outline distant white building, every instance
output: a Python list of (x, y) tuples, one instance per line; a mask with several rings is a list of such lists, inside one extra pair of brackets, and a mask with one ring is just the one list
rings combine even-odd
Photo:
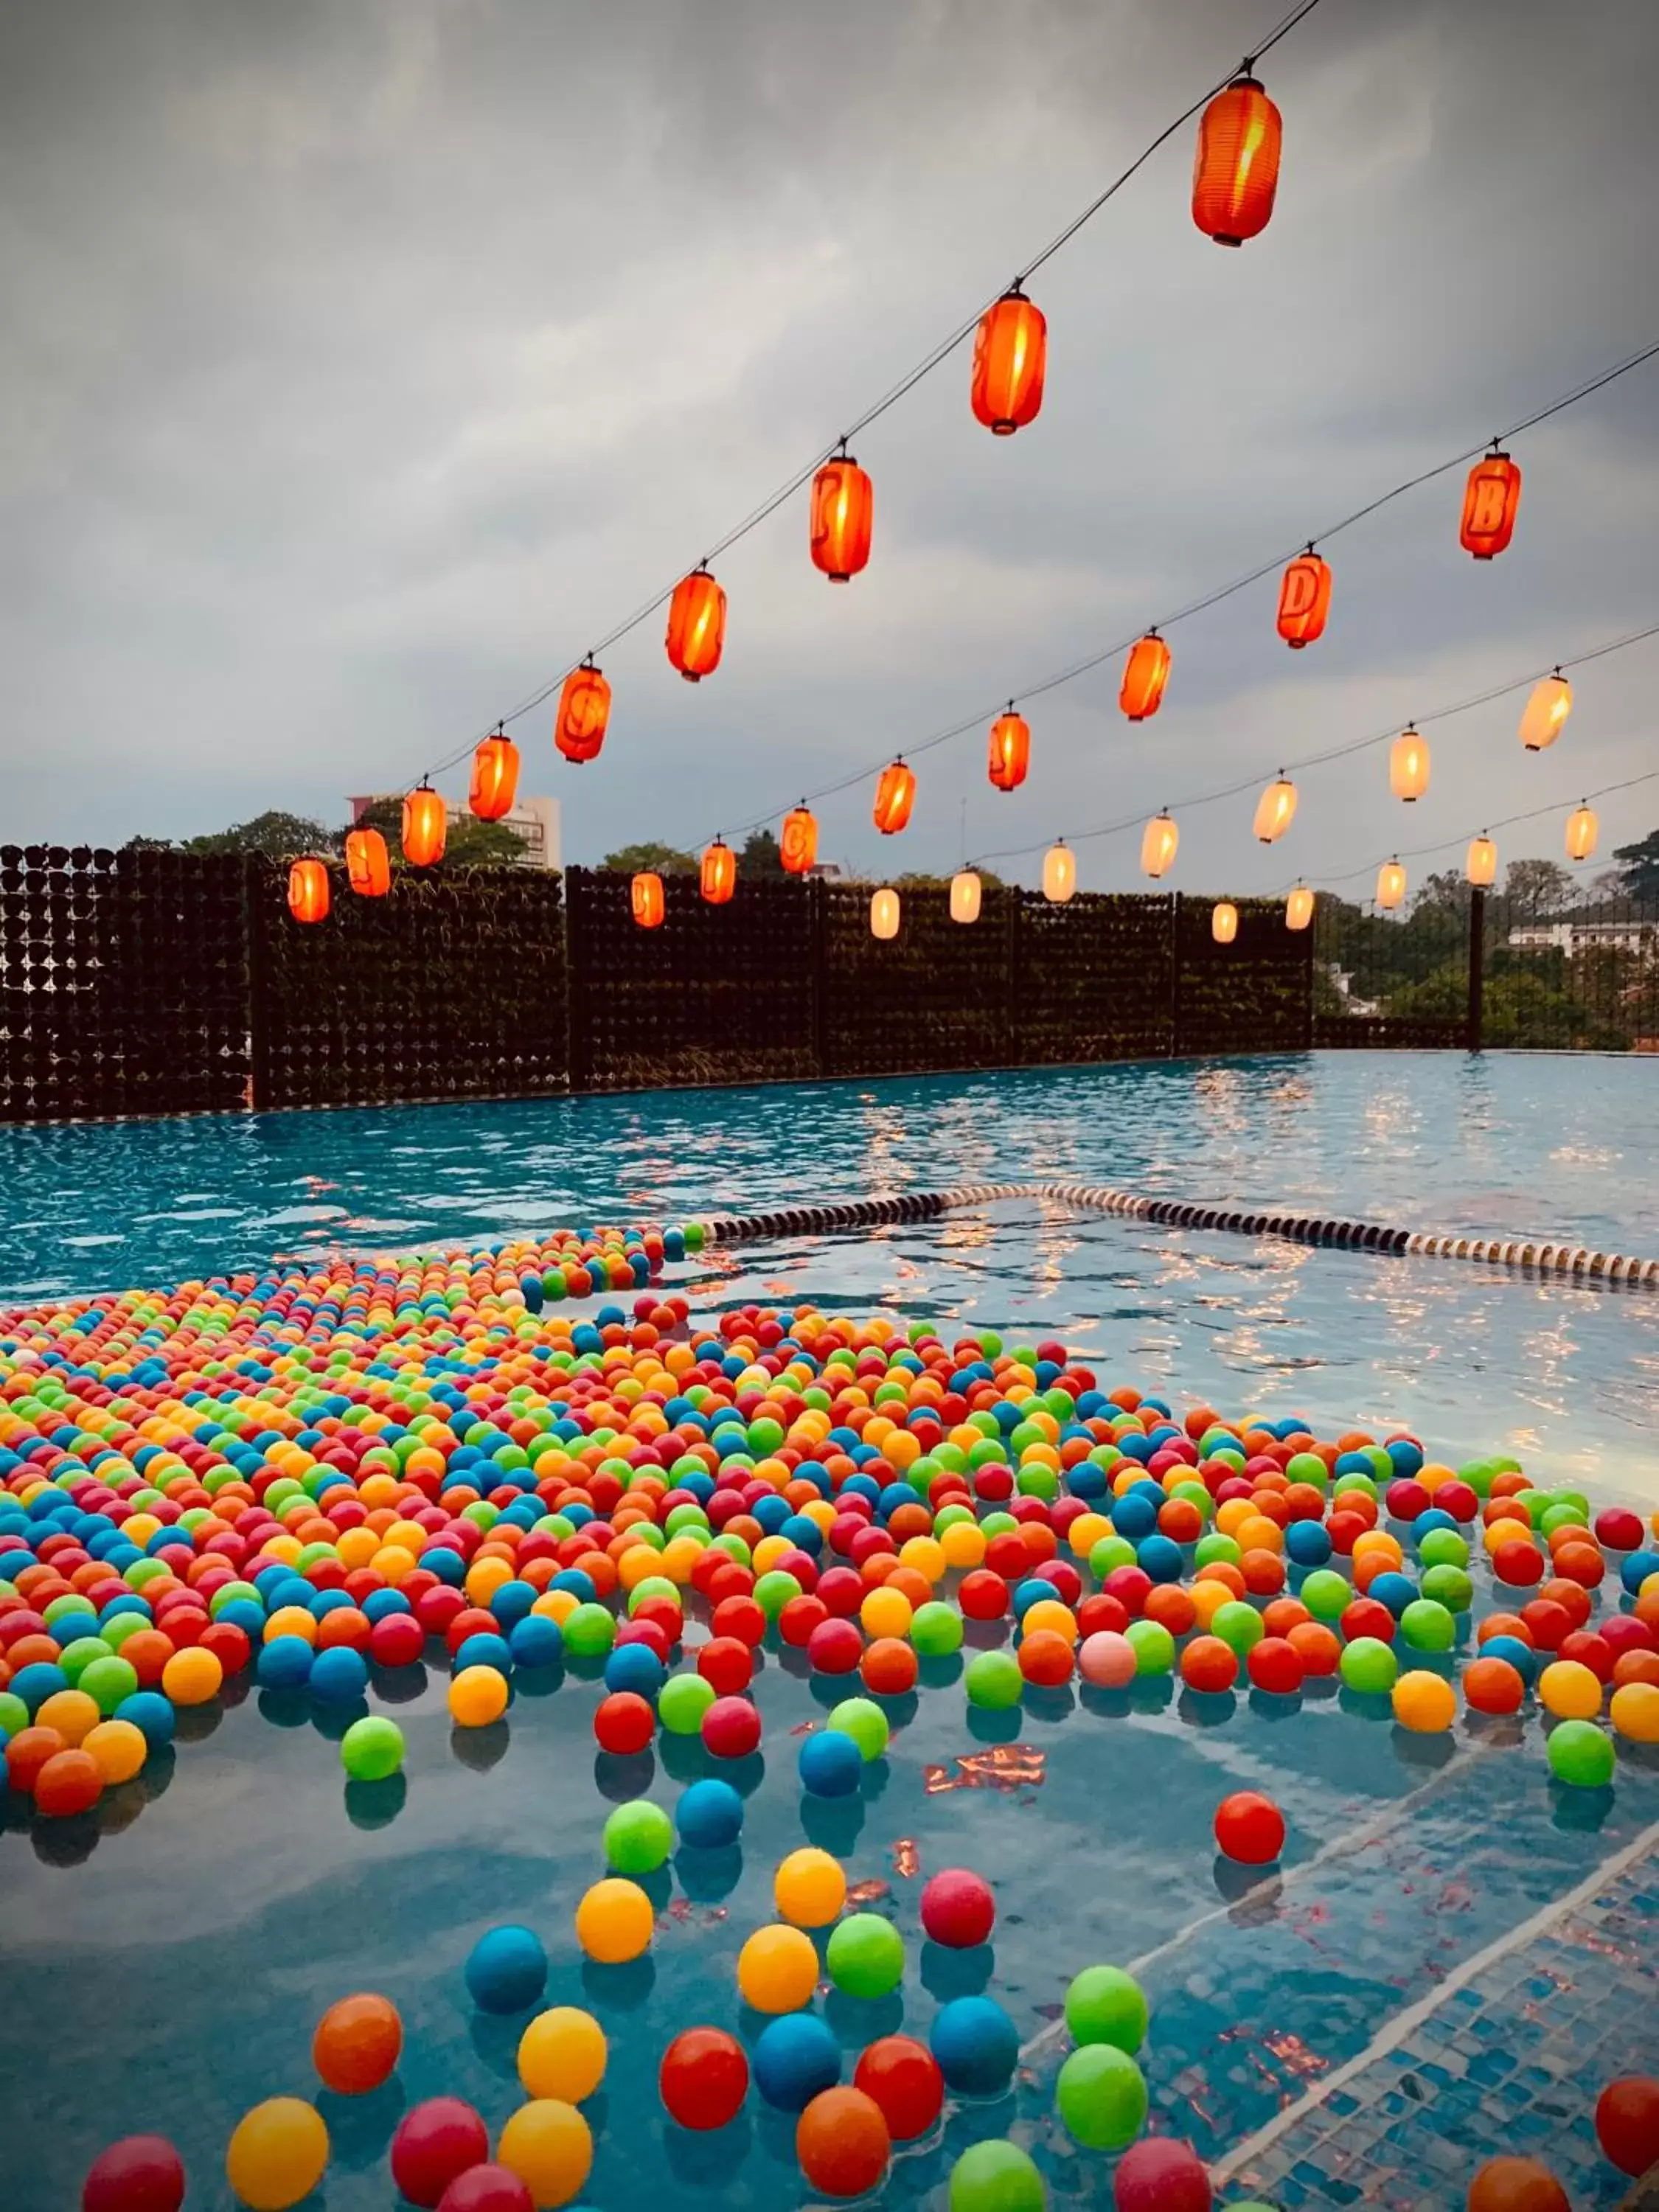
[[(523, 847), (522, 866), (556, 871), (562, 867), (561, 802), (554, 797), (520, 795), (501, 824), (518, 836)], [(348, 800), (353, 823), (361, 819), (368, 808), (401, 803), (402, 793), (379, 793), (352, 796)], [(464, 803), (447, 802), (445, 813), (452, 828), (472, 818)]]
[(1595, 909), (1578, 915), (1568, 915), (1511, 927), (1506, 939), (1508, 948), (1518, 951), (1561, 950), (1570, 958), (1591, 950), (1605, 950), (1651, 958), (1659, 953), (1659, 921), (1633, 913), (1616, 916)]

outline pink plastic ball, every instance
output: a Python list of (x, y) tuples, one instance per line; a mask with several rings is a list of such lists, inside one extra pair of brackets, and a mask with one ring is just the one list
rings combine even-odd
[(1133, 2145), (1120, 2160), (1114, 2179), (1114, 2199), (1118, 2212), (1212, 2212), (1213, 2197), (1206, 2171), (1188, 2143), (1165, 2138), (1146, 2137)]
[(976, 1874), (963, 1869), (945, 1869), (933, 1875), (925, 1884), (921, 1900), (921, 1916), (925, 1932), (933, 1942), (947, 1948), (969, 1948), (988, 1942), (995, 1922), (995, 1901), (990, 1886)]
[(460, 2175), (489, 2160), (489, 2141), (484, 2124), (475, 2109), (459, 2099), (442, 2095), (417, 2104), (406, 2112), (393, 2135), (390, 2154), (391, 2177), (409, 2202), (422, 2208), (436, 2208), (448, 2187)]
[(730, 1759), (744, 1758), (758, 1748), (762, 1734), (761, 1717), (756, 1707), (745, 1698), (728, 1697), (718, 1698), (706, 1711), (701, 1724), (702, 1739), (712, 1756)]
[(1110, 1631), (1099, 1631), (1085, 1638), (1078, 1652), (1078, 1670), (1085, 1680), (1101, 1688), (1121, 1688), (1135, 1677), (1137, 1664), (1134, 1649), (1123, 1634)]
[(437, 2212), (535, 2212), (535, 2203), (528, 2186), (515, 2172), (499, 2164), (482, 2163), (467, 2169), (449, 2184), (437, 2208)]

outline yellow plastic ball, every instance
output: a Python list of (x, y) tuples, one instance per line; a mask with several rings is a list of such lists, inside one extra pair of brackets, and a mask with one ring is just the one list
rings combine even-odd
[(267, 1618), (262, 1632), (262, 1642), (270, 1643), (280, 1637), (295, 1636), (309, 1644), (315, 1645), (318, 1631), (318, 1620), (307, 1607), (298, 1606), (280, 1607)]
[(938, 1583), (945, 1576), (948, 1562), (940, 1543), (930, 1535), (918, 1535), (907, 1540), (901, 1548), (899, 1558), (901, 1565), (921, 1573), (930, 1583)]
[(142, 1731), (133, 1723), (113, 1718), (98, 1723), (84, 1737), (80, 1747), (94, 1758), (106, 1786), (113, 1786), (131, 1779), (143, 1769), (149, 1754), (149, 1745)]
[(623, 1963), (641, 1956), (650, 1945), (655, 1919), (647, 1893), (632, 1881), (619, 1877), (608, 1877), (592, 1885), (579, 1901), (574, 1917), (575, 1935), (583, 1951), (598, 1962), (607, 1964)]
[(607, 2040), (597, 2020), (586, 2012), (574, 2007), (556, 2007), (538, 2014), (526, 2028), (518, 2046), (517, 2061), (520, 2079), (531, 2099), (555, 2099), (570, 2105), (579, 2104), (596, 2091), (604, 2077), (607, 2058)]
[[(1235, 1496), (1222, 1502), (1216, 1510), (1215, 1522), (1217, 1532), (1233, 1537), (1237, 1541), (1240, 1527), (1249, 1522), (1264, 1517), (1258, 1514), (1252, 1500)], [(1143, 1479), (1138, 1469), (1134, 1480)]]
[(1075, 1557), (1086, 1559), (1094, 1545), (1113, 1533), (1113, 1524), (1105, 1516), (1091, 1511), (1085, 1511), (1071, 1522), (1066, 1533), (1066, 1544)]
[(459, 1727), (481, 1727), (492, 1723), (504, 1713), (508, 1701), (508, 1684), (506, 1677), (489, 1666), (468, 1666), (453, 1678), (448, 1689), (448, 1706), (453, 1719)]
[(974, 1521), (963, 1521), (952, 1523), (943, 1531), (938, 1540), (949, 1566), (954, 1569), (972, 1570), (982, 1563), (989, 1542), (982, 1528)]
[(555, 2099), (537, 2099), (513, 2112), (502, 2130), (495, 2154), (496, 2161), (517, 2174), (525, 2184), (537, 2208), (557, 2208), (570, 2203), (582, 2190), (592, 2165), (592, 2140), (586, 2119), (568, 2102)]
[(533, 1613), (553, 1620), (561, 1626), (577, 1608), (580, 1601), (574, 1589), (567, 1589), (544, 1590), (533, 1602), (531, 1609)]
[(1236, 1593), (1227, 1584), (1201, 1574), (1191, 1586), (1188, 1593), (1195, 1611), (1197, 1625), (1200, 1630), (1207, 1632), (1216, 1613), (1224, 1604), (1235, 1601)]
[(71, 1687), (49, 1694), (38, 1706), (34, 1717), (35, 1726), (56, 1729), (68, 1747), (78, 1747), (98, 1725), (102, 1717), (100, 1707), (90, 1694)]
[(1069, 1644), (1076, 1643), (1079, 1632), (1076, 1615), (1061, 1600), (1057, 1598), (1039, 1600), (1031, 1605), (1021, 1618), (1020, 1626), (1022, 1638), (1043, 1631), (1058, 1634)]
[(1608, 1714), (1615, 1731), (1633, 1742), (1659, 1745), (1659, 1686), (1644, 1682), (1628, 1682), (1613, 1692)]
[(908, 1635), (915, 1609), (903, 1593), (880, 1584), (870, 1590), (862, 1601), (859, 1618), (866, 1632), (872, 1638), (902, 1638)]
[(218, 1693), (223, 1681), (223, 1665), (214, 1652), (199, 1647), (187, 1647), (175, 1652), (164, 1667), (161, 1682), (161, 1692), (176, 1705), (194, 1706), (206, 1704)]
[(495, 1592), (513, 1577), (513, 1568), (506, 1559), (491, 1556), (475, 1559), (466, 1571), (464, 1587), (471, 1605), (486, 1608)]
[(823, 1927), (836, 1919), (845, 1904), (847, 1884), (842, 1865), (827, 1851), (813, 1847), (805, 1847), (790, 1853), (778, 1866), (774, 1880), (775, 1902), (783, 1920), (799, 1929)]
[(1372, 1528), (1362, 1532), (1355, 1540), (1352, 1549), (1352, 1557), (1356, 1564), (1365, 1558), (1374, 1555), (1386, 1559), (1392, 1567), (1398, 1568), (1402, 1565), (1403, 1553), (1398, 1540), (1388, 1529)]
[(328, 2162), (329, 2140), (326, 2127), (313, 2106), (296, 2098), (283, 2096), (265, 2100), (246, 2113), (231, 2136), (226, 2156), (226, 2173), (234, 2197), (253, 2212), (284, 2212), (310, 2193), (320, 2179)]
[(1403, 1726), (1414, 1733), (1434, 1734), (1443, 1732), (1453, 1725), (1456, 1712), (1456, 1696), (1449, 1681), (1428, 1670), (1417, 1670), (1400, 1675), (1393, 1687), (1392, 1700), (1395, 1718)]
[(1557, 1660), (1544, 1668), (1538, 1680), (1537, 1692), (1540, 1702), (1552, 1715), (1563, 1719), (1593, 1719), (1601, 1714), (1603, 1686), (1593, 1670), (1578, 1662)]
[(745, 2002), (760, 2013), (780, 2014), (801, 2009), (810, 2003), (821, 1973), (818, 1954), (810, 1938), (799, 1928), (774, 1923), (757, 1929), (744, 1943), (738, 1956), (737, 1972), (739, 1990)]
[(1231, 1533), (1243, 1552), (1263, 1550), (1277, 1554), (1283, 1551), (1283, 1533), (1278, 1523), (1267, 1516), (1254, 1512), (1241, 1521)]

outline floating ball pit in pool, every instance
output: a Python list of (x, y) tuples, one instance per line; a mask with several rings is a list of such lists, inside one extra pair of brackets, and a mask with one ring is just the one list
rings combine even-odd
[[(592, 2130), (576, 2108), (605, 2070), (605, 2038), (588, 2014), (544, 2002), (547, 1939), (568, 1930), (599, 1975), (644, 1959), (672, 1855), (726, 1851), (743, 1831), (742, 1784), (763, 1747), (754, 1677), (781, 1650), (823, 1680), (786, 1772), (823, 1812), (887, 1778), (908, 1697), (994, 1717), (1043, 1699), (1114, 1698), (1179, 1680), (1224, 1725), (1234, 1694), (1287, 1702), (1339, 1674), (1352, 1727), (1392, 1718), (1407, 1736), (1514, 1720), (1516, 1788), (1601, 1790), (1659, 1729), (1659, 1529), (1529, 1482), (1500, 1459), (1450, 1469), (1408, 1437), (1319, 1438), (1295, 1419), (1227, 1421), (1102, 1382), (1056, 1343), (1008, 1352), (994, 1338), (748, 1307), (704, 1327), (647, 1280), (672, 1237), (552, 1238), (495, 1255), (275, 1273), (7, 1316), (0, 1325), (0, 1723), (9, 1780), (42, 1821), (72, 1821), (137, 1776), (186, 1711), (241, 1680), (334, 1711), (348, 1786), (374, 1790), (416, 1763), (386, 1716), (345, 1718), (367, 1684), (421, 1663), (441, 1671), (458, 1741), (502, 1741), (525, 1685), (592, 1680), (600, 1757), (627, 1760), (676, 1744), (730, 1768), (687, 1782), (670, 1805), (595, 1802), (591, 1886), (554, 1899), (543, 1928), (489, 1931), (465, 1977), (480, 2008), (526, 2015), (518, 2068), (530, 2102), (489, 2122), (454, 2098), (413, 2107), (398, 2127), (392, 2175), (415, 2203), (559, 2203), (586, 2185)], [(760, 2100), (798, 2118), (805, 2181), (845, 2195), (938, 2119), (944, 2094), (998, 2096), (1033, 2025), (980, 1991), (940, 2002), (928, 2039), (877, 2037), (842, 2081), (813, 2008), (827, 1971), (836, 2004), (886, 2006), (905, 1984), (908, 1941), (972, 1952), (994, 1932), (990, 1887), (963, 1869), (937, 1872), (903, 1912), (848, 1911), (847, 1869), (816, 1843), (777, 1868), (775, 1923), (751, 1931), (718, 2021), (683, 2032), (659, 2060), (661, 2109), (682, 2129), (724, 2127), (748, 2098), (750, 2063), (732, 2035), (744, 2000), (771, 2018), (754, 2047)], [(1082, 2145), (1127, 2142), (1139, 2124), (1146, 2001), (1119, 1969), (1094, 1968), (1067, 1995), (1061, 2117)], [(315, 2129), (263, 2106), (235, 2150), (247, 2187), (273, 2203), (319, 2157)], [(1249, 1875), (1287, 1851), (1283, 1820), (1261, 1798), (1216, 1806), (1218, 1841)], [(952, 2203), (1018, 2203), (1028, 2185), (1012, 2145), (984, 2143), (954, 2169)], [(333, 2054), (318, 2072), (340, 2094), (363, 2094), (392, 2031), (385, 2020)], [(1125, 2165), (1125, 2189), (1186, 2186), (1163, 2152)], [(634, 1295), (586, 1318), (563, 1309), (598, 1276)]]

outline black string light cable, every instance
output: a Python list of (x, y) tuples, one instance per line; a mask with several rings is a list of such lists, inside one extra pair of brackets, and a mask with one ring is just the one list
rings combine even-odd
[[(1311, 537), (1305, 536), (1238, 576), (1163, 617), (1026, 685), (1000, 692), (994, 702), (920, 740), (895, 749), (902, 758), (913, 759), (985, 726), (995, 714), (1058, 690), (1126, 653), (1148, 629), (1162, 633), (1256, 585), (1308, 547), (1325, 543), (1402, 496), (1458, 469), (1488, 450), (1548, 421), (1659, 356), (1659, 340), (1653, 340), (1487, 440), (1468, 447), (1390, 488)], [(870, 779), (894, 753), (890, 749), (881, 757), (805, 793), (801, 804), (811, 804), (836, 795)], [(731, 834), (736, 837), (769, 823), (781, 810), (775, 807), (738, 826)]]
[[(1448, 720), (1532, 687), (1544, 677), (1581, 667), (1659, 635), (1659, 620), (1604, 641), (1572, 656), (1551, 662), (1449, 704), (1413, 717), (1409, 726), (1419, 728)], [(1382, 729), (1303, 757), (1279, 762), (1277, 773), (1284, 776), (1342, 759), (1394, 740), (1406, 725), (1396, 720)], [(1217, 788), (1171, 801), (1166, 811), (1178, 816), (1260, 789), (1273, 770), (1267, 769)], [(1107, 838), (1144, 827), (1146, 815), (1142, 812), (1069, 834), (1066, 842), (1073, 844)], [(1045, 850), (1051, 841), (1044, 838), (1024, 845), (981, 852), (974, 864), (1025, 858)]]
[[(708, 566), (760, 526), (807, 485), (821, 466), (893, 407), (954, 354), (975, 331), (984, 313), (1010, 289), (1019, 288), (1069, 242), (1121, 191), (1158, 150), (1236, 77), (1237, 70), (1231, 68), (1175, 117), (1110, 183), (1021, 268), (1014, 279), (937, 343), (880, 397), (853, 418), (846, 428), (708, 547), (701, 562), (681, 567), (671, 581), (592, 642), (586, 657), (595, 659), (666, 605), (682, 577), (694, 566)], [(519, 720), (550, 699), (583, 661), (579, 655), (514, 708), (427, 769), (423, 780), (430, 780), (460, 763), (483, 738)], [(1320, 3), (1320, 0), (1298, 0), (1253, 47), (1244, 66), (1247, 71), (1297, 28)]]

